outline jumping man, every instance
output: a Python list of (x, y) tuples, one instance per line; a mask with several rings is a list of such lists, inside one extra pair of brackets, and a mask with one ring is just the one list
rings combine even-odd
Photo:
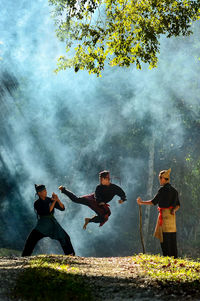
[(85, 222), (82, 229), (86, 229), (87, 225), (92, 222), (95, 223), (99, 223), (99, 226), (102, 226), (108, 219), (111, 213), (109, 208), (109, 204), (108, 203), (112, 200), (115, 195), (119, 196), (121, 198), (118, 202), (121, 204), (125, 202), (126, 200), (126, 196), (124, 191), (118, 186), (110, 182), (110, 175), (109, 171), (103, 170), (105, 171), (100, 172), (99, 175), (99, 179), (100, 183), (96, 188), (95, 193), (79, 197), (78, 197), (68, 190), (65, 187), (61, 186), (58, 188), (62, 191), (61, 192), (68, 196), (73, 202), (85, 205), (92, 209), (97, 215), (91, 218), (85, 218)]

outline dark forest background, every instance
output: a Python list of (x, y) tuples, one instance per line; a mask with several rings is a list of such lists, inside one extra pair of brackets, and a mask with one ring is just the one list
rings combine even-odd
[[(58, 213), (56, 217), (70, 235), (78, 256), (126, 256), (142, 251), (139, 234), (139, 216), (136, 198), (140, 195), (144, 200), (152, 198), (159, 188), (158, 177), (159, 170), (172, 168), (171, 183), (179, 192), (181, 207), (177, 214), (178, 242), (179, 256), (199, 257), (200, 233), (199, 177), (200, 173), (200, 153), (199, 149), (200, 135), (200, 82), (199, 78), (200, 64), (199, 22), (195, 23), (193, 36), (183, 38), (161, 39), (161, 49), (158, 68), (150, 71), (145, 65), (141, 71), (133, 69), (107, 68), (100, 79), (83, 72), (77, 75), (72, 71), (61, 72), (57, 77), (53, 72), (55, 62), (54, 57), (63, 46), (54, 38), (54, 30), (47, 7), (40, 1), (31, 4), (31, 8), (24, 2), (13, 4), (16, 9), (9, 10), (9, 2), (3, 1), (3, 24), (1, 31), (0, 93), (0, 247), (22, 250), (26, 237), (37, 221), (33, 208), (35, 198), (34, 183), (45, 183), (49, 194), (57, 192), (67, 208), (65, 213)], [(82, 230), (83, 218), (94, 214), (88, 209), (71, 203), (64, 197), (59, 194), (58, 185), (64, 185), (79, 195), (93, 192), (98, 182), (98, 172), (104, 169), (110, 170), (113, 183), (120, 185), (127, 193), (128, 202), (122, 205), (116, 203), (117, 198), (111, 202), (112, 214), (109, 221), (101, 228), (90, 224), (87, 231)], [(152, 237), (157, 217), (157, 207), (152, 207), (147, 215), (143, 207), (143, 218), (149, 227), (144, 228), (147, 253), (160, 253), (159, 243)], [(57, 244), (47, 239), (39, 244), (34, 253), (49, 252), (62, 253)]]

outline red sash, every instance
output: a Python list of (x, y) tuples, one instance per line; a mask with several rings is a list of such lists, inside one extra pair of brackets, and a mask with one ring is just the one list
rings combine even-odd
[(162, 212), (162, 211), (166, 209), (171, 209), (175, 207), (171, 206), (167, 208), (164, 208), (158, 207), (159, 214), (158, 219), (159, 217), (159, 224), (161, 227), (163, 223)]

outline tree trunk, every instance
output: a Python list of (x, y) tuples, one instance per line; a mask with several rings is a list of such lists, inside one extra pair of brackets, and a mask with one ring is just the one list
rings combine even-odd
[[(152, 138), (149, 145), (149, 160), (148, 169), (148, 173), (147, 178), (148, 176), (147, 191), (147, 200), (151, 199), (152, 197), (153, 182), (154, 172), (154, 161), (155, 143), (155, 138), (153, 134), (152, 133)], [(144, 225), (143, 224), (144, 241), (146, 246), (147, 246), (149, 230), (149, 226), (150, 214), (151, 206), (145, 206)]]

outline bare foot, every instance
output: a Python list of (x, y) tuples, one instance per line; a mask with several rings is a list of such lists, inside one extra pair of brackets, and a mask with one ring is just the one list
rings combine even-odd
[(86, 228), (90, 220), (90, 218), (85, 218), (85, 224), (83, 225), (83, 229), (86, 230)]

